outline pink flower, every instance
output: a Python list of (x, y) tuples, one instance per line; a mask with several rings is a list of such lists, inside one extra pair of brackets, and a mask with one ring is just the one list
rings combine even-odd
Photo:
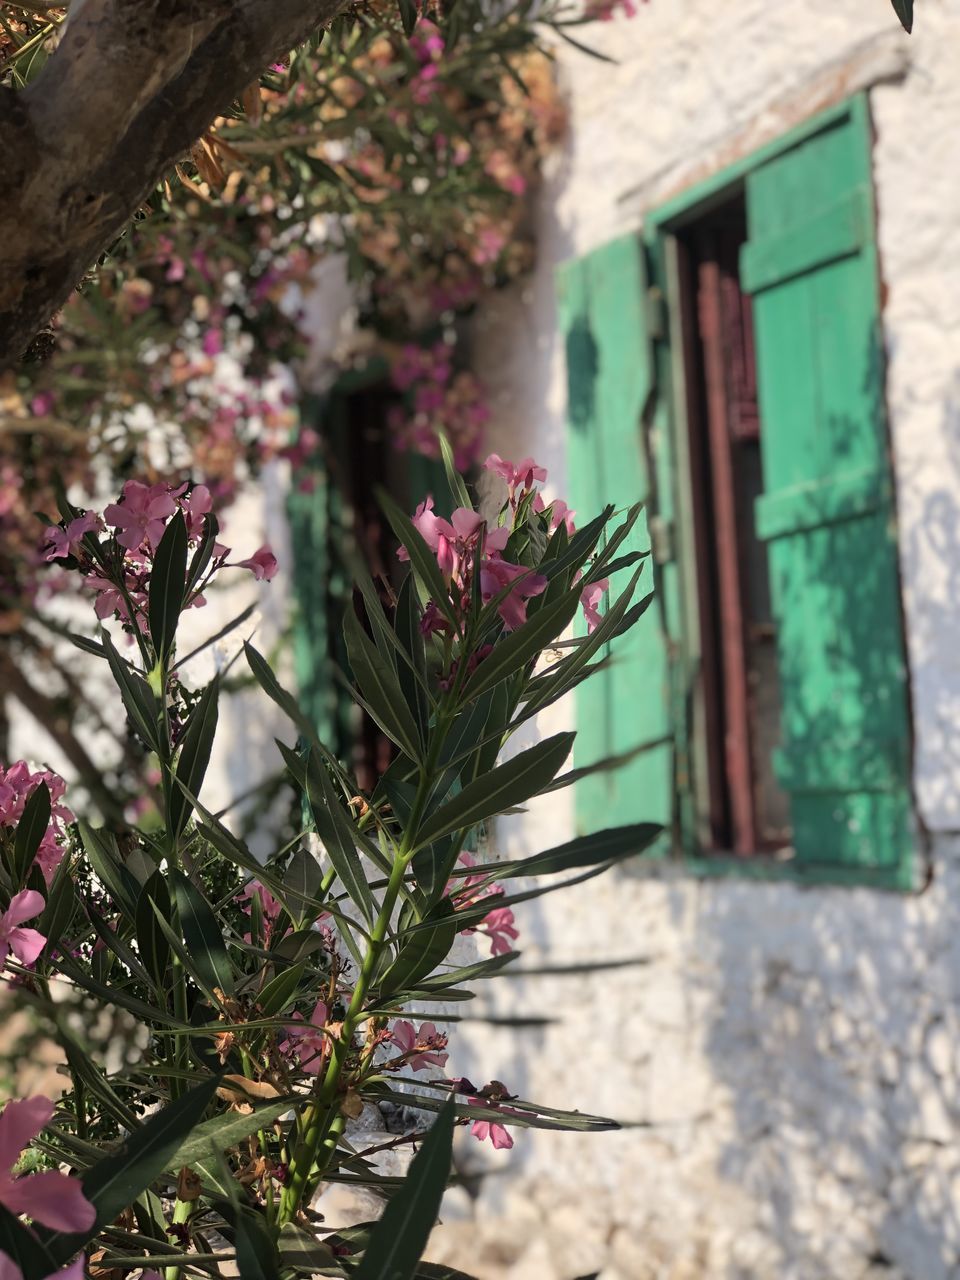
[(202, 351), (208, 356), (214, 356), (221, 353), (223, 349), (223, 340), (222, 333), (219, 329), (213, 328), (205, 332), (202, 342)]
[(421, 1024), (419, 1032), (416, 1032), (412, 1023), (405, 1020), (398, 1020), (392, 1028), (391, 1040), (407, 1057), (408, 1065), (416, 1072), (432, 1065), (442, 1067), (448, 1059), (448, 1053), (440, 1051), (447, 1043), (447, 1037), (438, 1032), (434, 1024), (429, 1022)]
[[(17, 1178), (13, 1177), (13, 1170), (23, 1149), (48, 1125), (54, 1113), (54, 1104), (45, 1096), (9, 1101), (0, 1113), (0, 1203), (14, 1215), (27, 1214), (34, 1220), (55, 1231), (70, 1233), (91, 1230), (96, 1219), (96, 1210), (84, 1194), (79, 1180), (52, 1170)], [(71, 1273), (82, 1276), (82, 1269)]]
[[(85, 1280), (84, 1266), (86, 1261), (82, 1255), (64, 1269), (50, 1274), (44, 1280)], [(0, 1253), (0, 1280), (23, 1280), (23, 1273), (17, 1264), (6, 1254)], [(161, 1280), (156, 1272), (143, 1272), (140, 1280)]]
[(547, 578), (523, 566), (514, 565), (501, 559), (483, 560), (481, 567), (481, 594), (485, 604), (511, 583), (513, 587), (497, 607), (507, 630), (515, 629), (526, 621), (526, 600), (543, 592), (547, 585)]
[(587, 624), (588, 632), (592, 632), (601, 621), (601, 616), (598, 610), (603, 594), (607, 591), (609, 584), (608, 579), (601, 579), (586, 586), (581, 594), (581, 603)]
[(561, 499), (554, 499), (550, 506), (550, 530), (556, 530), (562, 522), (565, 526), (568, 535), (572, 535), (575, 531), (574, 517), (576, 512), (568, 507), (567, 503)]
[[(250, 880), (240, 892), (239, 897), (248, 901), (255, 897), (259, 898), (263, 915), (268, 921), (276, 920), (282, 909), (281, 903), (270, 891), (257, 880)], [(249, 906), (242, 909), (249, 913)]]
[(259, 548), (250, 558), (237, 562), (236, 567), (248, 568), (253, 574), (256, 580), (271, 580), (278, 571), (278, 562), (269, 547), (264, 545)]
[(300, 1014), (294, 1014), (295, 1024), (288, 1026), (289, 1038), (280, 1043), (279, 1048), (282, 1054), (296, 1057), (302, 1070), (317, 1075), (323, 1063), (326, 1039), (323, 1029), (329, 1017), (328, 1006), (322, 1001), (318, 1001), (307, 1023)]
[(56, 401), (53, 392), (49, 391), (44, 391), (37, 394), (31, 399), (30, 406), (34, 415), (44, 417), (53, 411)]
[[(20, 927), (24, 921), (36, 916), (43, 911), (45, 903), (41, 894), (35, 890), (23, 890), (13, 897), (7, 910), (0, 915), (0, 967), (11, 952), (23, 965), (33, 965), (46, 944), (47, 938), (36, 930)], [(2, 1201), (2, 1186), (0, 1186), (0, 1201)], [(0, 1158), (4, 1152), (0, 1145)]]
[(81, 540), (86, 533), (95, 532), (104, 527), (99, 516), (94, 512), (90, 511), (68, 522), (64, 528), (58, 525), (48, 527), (45, 532), (44, 557), (47, 562), (77, 554)]
[(67, 787), (62, 777), (50, 771), (31, 772), (26, 762), (20, 760), (5, 770), (0, 765), (0, 826), (13, 826), (21, 819), (27, 799), (41, 782), (47, 786), (51, 803), (51, 817), (49, 825), (41, 840), (36, 857), (36, 861), (49, 885), (64, 853), (60, 842), (66, 839), (66, 826), (74, 821), (74, 814), (60, 802)]
[(515, 915), (509, 907), (496, 907), (487, 914), (477, 927), (477, 931), (486, 934), (491, 940), (491, 954), (495, 956), (508, 953), (513, 949), (513, 944), (519, 937), (519, 933), (515, 926)]
[(486, 1120), (475, 1120), (471, 1127), (471, 1134), (479, 1141), (489, 1139), (495, 1149), (511, 1149), (514, 1145), (514, 1140), (505, 1127), (495, 1122)]
[(212, 498), (208, 487), (201, 484), (193, 487), (188, 496), (181, 499), (179, 504), (186, 520), (188, 535), (192, 540), (202, 534), (206, 515), (210, 513), (212, 506)]
[(483, 464), (484, 468), (500, 476), (506, 482), (511, 503), (518, 488), (522, 493), (532, 489), (534, 481), (544, 482), (547, 477), (547, 470), (540, 466), (530, 457), (524, 458), (516, 465), (504, 460), (494, 453), (490, 455)]
[(179, 493), (162, 483), (150, 486), (135, 480), (129, 480), (124, 484), (120, 502), (106, 506), (103, 514), (107, 523), (119, 530), (116, 536), (117, 542), (129, 550), (137, 550), (145, 541), (153, 551), (162, 536), (166, 522), (178, 510), (175, 498)]
[[(510, 908), (491, 904), (491, 909), (477, 925), (466, 928), (461, 931), (464, 935), (476, 932), (482, 932), (491, 939), (493, 955), (505, 954), (512, 949), (512, 945), (519, 937), (514, 914)], [(482, 870), (459, 880), (459, 888), (454, 889), (451, 896), (457, 911), (488, 898), (495, 900), (505, 894), (502, 885), (487, 882), (487, 873)], [(458, 860), (462, 866), (473, 867), (476, 861), (469, 852), (464, 851)]]

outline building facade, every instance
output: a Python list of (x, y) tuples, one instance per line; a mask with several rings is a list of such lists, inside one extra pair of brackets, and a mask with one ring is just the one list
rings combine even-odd
[(525, 1028), (461, 1027), (458, 1063), (473, 1077), (498, 1077), (526, 1097), (613, 1115), (629, 1124), (612, 1136), (522, 1135), (505, 1168), (495, 1167), (476, 1198), (454, 1197), (436, 1250), (484, 1277), (894, 1277), (929, 1280), (960, 1276), (958, 784), (960, 489), (960, 80), (960, 4), (924, 3), (907, 38), (886, 4), (678, 0), (615, 19), (592, 42), (611, 62), (564, 50), (558, 57), (572, 112), (568, 146), (554, 161), (538, 206), (539, 265), (531, 281), (495, 299), (475, 321), (476, 363), (495, 393), (491, 446), (508, 458), (530, 454), (549, 468), (552, 488), (588, 518), (604, 503), (645, 502), (643, 593), (655, 596), (632, 638), (576, 704), (550, 710), (534, 733), (578, 728), (580, 761), (622, 755), (623, 766), (497, 825), (498, 848), (511, 857), (614, 822), (657, 819), (667, 834), (656, 858), (530, 905), (521, 918), (524, 978), (490, 984), (484, 1011), (496, 1017), (549, 1016)]

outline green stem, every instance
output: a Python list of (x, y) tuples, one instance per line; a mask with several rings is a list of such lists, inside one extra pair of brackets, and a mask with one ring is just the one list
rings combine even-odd
[[(402, 848), (398, 852), (351, 1000), (343, 1021), (339, 1039), (332, 1042), (331, 1057), (315, 1100), (305, 1113), (301, 1136), (290, 1162), (289, 1176), (281, 1198), (278, 1220), (280, 1226), (295, 1218), (308, 1187), (317, 1182), (328, 1166), (344, 1124), (342, 1112), (333, 1113), (339, 1092), (340, 1079), (354, 1033), (362, 1019), (365, 1000), (376, 973), (409, 858)], [(314, 1165), (319, 1167), (311, 1179)]]
[[(192, 1211), (191, 1203), (183, 1201), (178, 1197), (175, 1202), (172, 1219), (173, 1223), (179, 1225), (187, 1222)], [(165, 1280), (180, 1280), (182, 1273), (181, 1265), (172, 1265), (165, 1269)]]

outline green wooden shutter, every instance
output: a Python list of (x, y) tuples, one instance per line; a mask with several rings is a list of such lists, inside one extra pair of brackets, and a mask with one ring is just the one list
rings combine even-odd
[[(626, 236), (559, 270), (558, 287), (567, 362), (568, 390), (568, 500), (583, 524), (611, 502), (622, 509), (648, 496), (647, 466), (642, 435), (642, 413), (653, 383), (653, 359), (646, 320), (647, 292), (643, 247), (638, 237)], [(614, 665), (577, 689), (575, 762), (579, 766), (655, 743), (623, 767), (584, 778), (576, 787), (576, 820), (581, 833), (636, 820), (670, 822), (672, 807), (672, 762), (669, 742), (667, 653), (656, 608), (650, 608), (635, 627), (613, 644)], [(648, 550), (650, 534), (643, 516), (627, 549)], [(649, 561), (641, 579), (641, 593), (652, 589), (652, 572)], [(623, 570), (612, 586), (621, 588), (630, 575)]]
[(861, 96), (823, 128), (747, 174), (748, 242), (742, 250), (741, 277), (753, 300), (763, 438), (764, 495), (756, 502), (756, 532), (767, 543), (779, 646), (783, 743), (775, 769), (790, 794), (796, 854), (800, 867), (851, 869), (893, 886), (909, 883), (912, 844), (909, 720), (890, 463), (887, 441), (867, 103)]
[[(331, 663), (328, 607), (331, 575), (329, 477), (320, 455), (293, 475), (293, 485), (287, 504), (293, 562), (292, 585), (294, 601), (292, 641), (295, 677), (301, 703), (308, 712), (322, 741), (334, 743), (338, 706), (338, 696)], [(315, 426), (322, 424), (324, 410), (321, 402), (310, 400), (302, 408), (303, 420)]]

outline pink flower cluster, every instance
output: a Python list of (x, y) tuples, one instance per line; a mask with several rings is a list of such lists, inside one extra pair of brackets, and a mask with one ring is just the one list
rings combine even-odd
[(66, 787), (65, 780), (53, 772), (44, 770), (32, 772), (25, 761), (21, 760), (5, 768), (0, 764), (0, 839), (6, 828), (14, 828), (22, 816), (27, 800), (40, 783), (45, 783), (50, 794), (51, 804), (51, 816), (49, 825), (41, 840), (36, 859), (47, 883), (50, 883), (64, 855), (63, 845), (67, 837), (66, 827), (75, 820), (72, 811), (61, 803)]
[[(477, 932), (484, 934), (491, 940), (491, 951), (494, 956), (509, 953), (519, 936), (513, 911), (507, 907), (492, 906), (488, 914), (476, 925), (462, 930), (465, 935)], [(459, 879), (459, 887), (449, 895), (456, 910), (461, 910), (487, 898), (498, 898), (504, 894), (503, 886), (493, 883), (486, 883), (487, 877), (483, 871)], [(466, 867), (473, 867), (476, 859), (467, 851), (460, 854), (459, 863)]]
[[(519, 1115), (523, 1113), (512, 1108), (501, 1106), (501, 1100), (510, 1097), (505, 1088), (499, 1081), (494, 1081), (478, 1090), (465, 1076), (451, 1081), (456, 1092), (466, 1096), (466, 1101), (469, 1105), (487, 1108), (496, 1107), (503, 1115)], [(504, 1126), (492, 1120), (475, 1120), (471, 1126), (471, 1134), (479, 1141), (490, 1140), (495, 1149), (511, 1149), (514, 1144), (513, 1138)]]
[(422, 1023), (418, 1032), (410, 1021), (399, 1020), (394, 1023), (390, 1038), (392, 1042), (400, 1051), (405, 1064), (415, 1071), (423, 1070), (430, 1066), (443, 1067), (449, 1057), (446, 1051), (447, 1036), (440, 1033), (432, 1022)]
[[(496, 454), (491, 454), (483, 464), (485, 469), (499, 476), (507, 485), (508, 503), (515, 514), (522, 501), (533, 493), (532, 510), (538, 514), (548, 513), (551, 533), (563, 523), (569, 536), (575, 532), (574, 513), (562, 499), (554, 499), (548, 506), (544, 501), (541, 493), (535, 489), (536, 483), (547, 481), (547, 471), (530, 457), (524, 458), (517, 465), (506, 461)], [(588, 584), (580, 595), (588, 631), (592, 631), (600, 622), (599, 605), (609, 586), (607, 578)]]
[(316, 1004), (308, 1021), (299, 1013), (293, 1014), (293, 1024), (287, 1027), (288, 1037), (278, 1045), (281, 1054), (292, 1060), (305, 1072), (315, 1075), (319, 1073), (325, 1059), (327, 1038), (333, 1034), (331, 1030), (326, 1030), (330, 1012), (326, 1003), (320, 999)]
[[(100, 618), (116, 617), (128, 626), (133, 620), (129, 611), (132, 605), (142, 631), (146, 632), (149, 585), (156, 550), (171, 518), (179, 511), (184, 517), (190, 546), (197, 546), (203, 537), (212, 508), (212, 496), (205, 484), (172, 486), (162, 482), (149, 485), (133, 479), (125, 483), (119, 501), (108, 505), (101, 516), (90, 511), (46, 529), (42, 555), (47, 562), (75, 558), (96, 593), (95, 611)], [(184, 607), (199, 607), (205, 603), (203, 591), (218, 570), (226, 564), (230, 548), (217, 541), (206, 576), (194, 587)], [(262, 546), (249, 558), (234, 563), (233, 567), (246, 568), (259, 580), (272, 578), (277, 570), (277, 560), (268, 547)], [(113, 529), (113, 540), (119, 550), (120, 569), (96, 536), (108, 526)]]
[(410, 83), (411, 96), (415, 104), (422, 106), (430, 102), (439, 86), (440, 72), (439, 63), (444, 55), (444, 40), (437, 26), (430, 19), (421, 18), (409, 41), (409, 48), (419, 64), (419, 70)]
[(438, 436), (441, 432), (449, 439), (458, 468), (465, 469), (475, 461), (482, 445), (483, 430), (489, 418), (489, 407), (481, 387), (474, 375), (466, 371), (454, 372), (451, 360), (451, 348), (443, 341), (428, 347), (411, 344), (404, 346), (391, 371), (391, 381), (394, 387), (405, 394), (407, 404), (394, 406), (389, 415), (389, 425), (403, 447), (429, 457), (440, 457)]
[[(413, 518), (413, 524), (436, 556), (440, 570), (448, 584), (460, 594), (464, 610), (469, 608), (473, 575), (479, 549), (480, 589), (484, 604), (507, 589), (497, 608), (507, 630), (515, 629), (526, 621), (526, 600), (543, 592), (548, 580), (528, 568), (505, 561), (502, 555), (510, 536), (510, 530), (504, 526), (489, 531), (481, 515), (468, 508), (457, 508), (449, 521), (435, 515), (433, 498), (429, 495), (419, 506)], [(449, 624), (438, 609), (427, 609), (422, 624), (423, 631), (442, 630)], [(406, 549), (401, 547), (397, 554), (401, 560), (409, 558)]]

